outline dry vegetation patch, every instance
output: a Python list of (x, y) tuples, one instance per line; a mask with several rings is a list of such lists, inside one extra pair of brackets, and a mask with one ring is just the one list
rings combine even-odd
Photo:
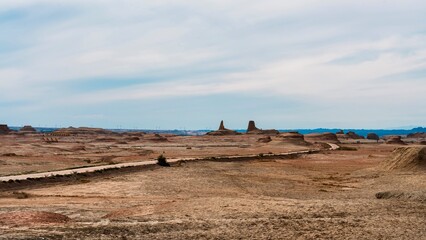
[(0, 224), (4, 225), (21, 226), (26, 226), (36, 224), (56, 224), (69, 222), (70, 218), (64, 215), (56, 213), (40, 211), (18, 211), (14, 212), (0, 213)]

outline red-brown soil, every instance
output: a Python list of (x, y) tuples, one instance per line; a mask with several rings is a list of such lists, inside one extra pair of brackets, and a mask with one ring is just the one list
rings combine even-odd
[[(135, 172), (117, 172), (113, 174), (71, 178), (67, 182), (43, 183), (17, 189), (6, 189), (0, 193), (0, 216), (32, 212), (53, 213), (68, 217), (70, 221), (58, 221), (53, 224), (34, 224), (29, 227), (22, 227), (36, 219), (17, 224), (0, 224), (0, 239), (214, 239), (423, 239), (426, 233), (425, 217), (426, 211), (426, 173), (421, 170), (384, 171), (380, 165), (389, 159), (397, 145), (388, 144), (367, 143), (363, 144), (341, 144), (343, 150), (325, 151), (317, 154), (303, 155), (296, 159), (277, 159), (242, 161), (204, 161), (186, 162), (170, 167), (156, 167)], [(14, 153), (18, 156), (0, 156), (3, 166), (16, 173), (22, 171), (21, 167), (42, 170), (81, 164), (79, 158), (98, 159), (102, 157), (115, 156), (109, 161), (134, 161), (157, 156), (161, 153), (172, 157), (238, 155), (291, 151), (307, 147), (288, 144), (272, 144), (277, 140), (275, 136), (270, 143), (258, 143), (258, 135), (185, 137), (167, 136), (168, 142), (157, 142), (140, 139), (121, 145), (111, 142), (93, 142), (97, 137), (107, 137), (121, 141), (129, 135), (107, 136), (81, 136), (61, 138), (58, 144), (34, 143), (35, 138), (27, 136), (1, 138), (0, 155)], [(39, 158), (33, 159), (29, 154), (40, 154)], [(141, 150), (153, 152), (139, 155)], [(65, 155), (53, 154), (71, 152)], [(20, 162), (28, 165), (16, 165)], [(41, 168), (39, 162), (45, 163)]]

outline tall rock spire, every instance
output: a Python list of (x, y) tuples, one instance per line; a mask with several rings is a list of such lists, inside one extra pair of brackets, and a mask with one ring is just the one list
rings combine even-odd
[(218, 130), (226, 130), (226, 127), (225, 129), (223, 119), (221, 122)]
[(250, 120), (248, 124), (247, 133), (252, 131), (259, 130), (255, 125), (255, 122), (252, 120)]

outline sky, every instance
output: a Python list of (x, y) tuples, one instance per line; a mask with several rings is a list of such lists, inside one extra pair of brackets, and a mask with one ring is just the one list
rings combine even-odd
[(221, 119), (229, 129), (245, 129), (249, 120), (255, 120), (259, 128), (293, 129), (298, 128), (393, 128), (411, 126), (426, 126), (426, 1), (422, 0), (303, 0), (299, 1), (209, 0), (158, 0), (154, 1), (132, 0), (0, 0), (0, 122), (13, 126), (31, 125), (57, 127), (82, 126), (113, 128), (166, 129), (216, 129)]

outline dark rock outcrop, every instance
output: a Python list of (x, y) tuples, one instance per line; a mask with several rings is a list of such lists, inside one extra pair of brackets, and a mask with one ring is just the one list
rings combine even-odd
[(302, 146), (311, 145), (307, 142), (306, 142), (303, 135), (297, 132), (286, 132), (284, 133), (280, 133), (277, 137), (277, 139), (281, 142), (297, 145), (304, 145)]
[(20, 129), (19, 132), (22, 132), (33, 133), (37, 132), (36, 129), (29, 125), (26, 125)]
[(115, 134), (114, 132), (100, 128), (78, 127), (80, 128), (69, 127), (67, 128), (62, 128), (52, 132), (52, 135), (63, 136), (75, 135), (80, 134), (88, 135), (105, 134)]
[(386, 143), (389, 144), (393, 144), (406, 145), (406, 143), (401, 140), (401, 136), (390, 136), (386, 138)]
[(350, 131), (345, 134), (345, 135), (347, 138), (348, 139), (364, 139), (364, 137), (359, 135), (352, 131)]
[(206, 135), (216, 136), (231, 135), (237, 135), (241, 134), (237, 132), (229, 129), (225, 128), (223, 121), (224, 120), (222, 120), (218, 129), (219, 130), (213, 131), (206, 133)]
[(407, 135), (407, 138), (426, 138), (426, 132), (419, 132), (415, 133), (412, 133)]
[(0, 134), (7, 134), (11, 132), (11, 131), (8, 126), (9, 125), (4, 124), (0, 124)]
[(260, 138), (256, 141), (258, 142), (267, 143), (272, 141), (272, 138), (269, 136), (265, 136)]
[(250, 120), (248, 126), (246, 133), (249, 134), (268, 134), (272, 135), (279, 134), (279, 131), (278, 131), (274, 129), (269, 129), (265, 130), (259, 129), (255, 126), (255, 122), (252, 120)]
[(221, 120), (220, 125), (218, 129), (220, 131), (227, 130), (229, 130), (224, 127), (224, 123), (223, 120)]
[(306, 134), (305, 137), (306, 141), (313, 142), (325, 142), (336, 143), (340, 143), (340, 142), (337, 137), (336, 134), (328, 132), (324, 133), (316, 133)]
[(247, 132), (248, 133), (254, 131), (256, 131), (261, 130), (259, 129), (255, 126), (255, 122), (252, 120), (250, 120), (248, 125)]
[(372, 140), (376, 140), (376, 141), (380, 140), (379, 136), (377, 134), (373, 133), (369, 133), (367, 136), (367, 139)]
[(156, 133), (152, 135), (150, 134), (148, 134), (144, 139), (146, 140), (158, 142), (167, 142), (168, 140), (168, 138), (159, 134)]

